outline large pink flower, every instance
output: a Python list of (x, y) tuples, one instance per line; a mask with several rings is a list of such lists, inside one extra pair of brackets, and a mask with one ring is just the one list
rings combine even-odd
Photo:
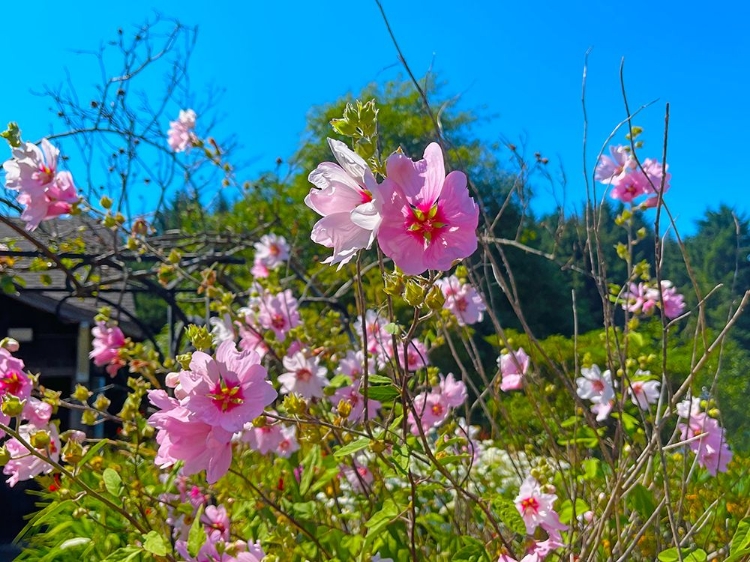
[(340, 267), (352, 259), (358, 250), (370, 247), (375, 237), (380, 221), (378, 194), (379, 187), (372, 172), (365, 161), (340, 141), (328, 139), (329, 145), (338, 163), (323, 162), (307, 178), (315, 186), (305, 198), (305, 205), (324, 217), (314, 225), (311, 237), (314, 242), (333, 249), (333, 255), (326, 259), (324, 263), (340, 263)]
[(452, 312), (456, 318), (459, 325), (464, 325), (473, 324), (482, 320), (486, 307), (481, 297), (473, 286), (468, 283), (462, 283), (454, 274), (453, 276), (438, 280), (436, 283), (440, 288), (445, 298), (444, 308)]
[(215, 359), (205, 353), (198, 351), (193, 353), (189, 371), (181, 371), (180, 376), (180, 387), (186, 396), (180, 400), (180, 405), (194, 413), (197, 419), (212, 426), (218, 426), (229, 432), (236, 432), (242, 430), (244, 424), (261, 415), (265, 407), (275, 400), (277, 393), (267, 379), (268, 372), (260, 363), (259, 355), (252, 351), (237, 352), (233, 341), (227, 340), (218, 347)]
[(525, 522), (528, 534), (533, 534), (537, 527), (541, 527), (550, 534), (567, 529), (567, 526), (560, 522), (558, 514), (554, 511), (553, 504), (558, 497), (554, 494), (544, 492), (535, 478), (527, 476), (520, 488), (519, 493), (514, 501), (518, 510)]
[(393, 153), (386, 162), (387, 178), (381, 186), (382, 202), (382, 221), (377, 235), (378, 241), (384, 253), (407, 274), (416, 275), (428, 269), (447, 271), (455, 261), (470, 256), (477, 248), (478, 207), (469, 195), (466, 175), (455, 170), (446, 176), (441, 147), (433, 142), (426, 148), (423, 160), (415, 162), (400, 153)]

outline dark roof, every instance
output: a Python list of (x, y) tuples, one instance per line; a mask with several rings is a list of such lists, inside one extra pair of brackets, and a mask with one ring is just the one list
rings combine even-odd
[[(78, 323), (85, 321), (92, 322), (100, 307), (107, 305), (113, 309), (112, 317), (118, 320), (123, 331), (129, 335), (138, 338), (143, 336), (141, 328), (130, 318), (136, 314), (134, 295), (121, 280), (121, 272), (106, 265), (93, 265), (96, 273), (102, 281), (111, 280), (110, 284), (97, 284), (95, 296), (80, 297), (74, 296), (74, 289), (63, 271), (57, 268), (40, 271), (29, 270), (33, 257), (15, 257), (11, 270), (15, 277), (22, 279), (24, 286), (18, 288), (18, 293), (9, 296), (32, 307), (52, 313), (64, 321)], [(30, 235), (46, 246), (57, 248), (56, 254), (68, 257), (73, 255), (98, 256), (112, 254), (121, 242), (113, 231), (85, 215), (45, 221)], [(0, 222), (0, 243), (12, 242), (12, 249), (21, 252), (38, 251), (38, 247), (5, 223)], [(11, 218), (12, 223), (23, 228), (25, 223), (19, 219)], [(44, 260), (44, 254), (38, 254)]]

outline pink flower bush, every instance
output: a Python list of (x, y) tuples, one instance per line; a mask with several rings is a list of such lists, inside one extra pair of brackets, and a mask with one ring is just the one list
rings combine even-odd
[(311, 236), (314, 242), (333, 249), (333, 255), (326, 259), (323, 263), (340, 264), (339, 268), (350, 261), (360, 249), (369, 248), (374, 240), (380, 223), (379, 202), (379, 187), (372, 172), (365, 161), (339, 141), (328, 138), (328, 143), (338, 163), (322, 162), (307, 178), (315, 186), (305, 198), (305, 204), (323, 217), (314, 225)]
[(78, 203), (79, 197), (70, 172), (57, 170), (57, 162), (60, 150), (43, 138), (40, 148), (32, 143), (26, 143), (21, 147), (13, 148), (13, 158), (3, 164), (6, 175), (6, 187), (19, 192), (17, 199), (18, 203), (25, 206), (21, 218), (27, 222), (26, 230), (34, 231), (42, 221), (72, 212), (73, 204)]
[(323, 398), (323, 388), (330, 383), (326, 378), (327, 369), (319, 365), (319, 359), (315, 356), (310, 357), (303, 350), (283, 358), (283, 366), (287, 371), (278, 377), (278, 381), (282, 385), (281, 394), (296, 393), (307, 399)]
[(281, 342), (286, 339), (286, 335), (291, 329), (300, 325), (300, 316), (298, 310), (298, 303), (292, 294), (291, 290), (288, 289), (275, 295), (265, 294), (260, 298), (259, 305), (259, 311), (257, 315), (257, 321), (262, 328), (273, 331), (277, 340)]
[(266, 423), (259, 427), (255, 427), (250, 424), (246, 424), (245, 429), (242, 435), (242, 441), (247, 442), (250, 448), (264, 455), (272, 452), (283, 458), (288, 458), (294, 452), (299, 449), (299, 444), (296, 437), (296, 427), (276, 423), (270, 418), (266, 418)]
[(530, 358), (521, 346), (515, 351), (510, 351), (501, 355), (497, 361), (502, 378), (500, 389), (505, 392), (512, 390), (522, 389), (524, 377), (528, 370)]
[(726, 442), (724, 429), (719, 425), (718, 421), (700, 410), (700, 401), (696, 397), (684, 401), (678, 405), (677, 410), (678, 416), (687, 422), (677, 424), (682, 440), (689, 440), (689, 447), (696, 455), (698, 464), (703, 467), (714, 477), (719, 472), (726, 472), (733, 455)]
[(381, 210), (382, 220), (377, 236), (378, 242), (384, 254), (392, 259), (396, 265), (409, 275), (421, 274), (428, 269), (448, 271), (455, 261), (470, 256), (477, 248), (478, 207), (469, 194), (466, 175), (455, 170), (446, 176), (441, 147), (433, 142), (425, 150), (424, 159), (415, 162), (400, 153), (393, 153), (386, 161), (387, 177), (381, 185), (382, 206)]
[(400, 367), (412, 372), (423, 368), (430, 364), (427, 347), (420, 341), (413, 338), (406, 346), (402, 341), (397, 341), (396, 350), (394, 348), (392, 338), (389, 334), (387, 339), (384, 344), (384, 355), (380, 356), (381, 362), (385, 363), (388, 360), (396, 359)]
[(197, 139), (193, 131), (196, 124), (196, 113), (191, 109), (186, 110), (180, 110), (178, 119), (170, 122), (170, 128), (168, 131), (168, 136), (167, 143), (174, 152), (182, 152), (188, 150), (194, 144)]
[[(365, 359), (363, 351), (359, 350), (355, 351), (349, 350), (344, 358), (340, 360), (335, 373), (342, 374), (350, 378), (353, 382), (361, 378), (364, 372)], [(367, 360), (368, 372), (371, 374), (376, 372), (375, 361), (369, 356)]]
[(98, 323), (92, 330), (92, 334), (94, 338), (92, 343), (93, 349), (89, 355), (96, 366), (106, 366), (107, 373), (112, 377), (116, 376), (118, 369), (124, 365), (118, 360), (119, 354), (119, 350), (123, 348), (126, 344), (125, 336), (118, 326), (111, 326), (102, 321)]
[(473, 286), (467, 283), (462, 283), (454, 274), (452, 276), (438, 280), (436, 283), (440, 288), (445, 298), (444, 308), (450, 311), (456, 318), (459, 325), (467, 325), (476, 323), (481, 321), (486, 307), (481, 297)]

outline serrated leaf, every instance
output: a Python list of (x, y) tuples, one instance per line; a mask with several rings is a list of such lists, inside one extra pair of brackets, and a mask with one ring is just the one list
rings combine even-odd
[(122, 480), (120, 476), (114, 469), (110, 468), (106, 468), (103, 472), (102, 478), (106, 489), (109, 493), (115, 496), (119, 496), (122, 488)]
[(196, 557), (201, 548), (205, 542), (207, 537), (201, 520), (203, 513), (204, 507), (202, 504), (198, 510), (189, 531), (187, 547), (188, 547), (188, 552), (192, 557)]
[(166, 556), (167, 552), (167, 546), (163, 537), (156, 531), (152, 530), (144, 536), (143, 548), (148, 552), (157, 556)]
[(496, 497), (492, 502), (493, 509), (502, 523), (514, 533), (522, 535), (526, 535), (526, 525), (515, 504), (511, 501), (505, 498), (500, 497)]
[(341, 447), (341, 448), (334, 452), (334, 457), (338, 459), (345, 457), (364, 449), (370, 444), (370, 439), (366, 437), (362, 437), (360, 438)]

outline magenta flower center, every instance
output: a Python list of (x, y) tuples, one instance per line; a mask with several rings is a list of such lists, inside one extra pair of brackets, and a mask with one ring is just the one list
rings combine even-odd
[(441, 208), (435, 203), (426, 211), (418, 207), (411, 208), (411, 212), (406, 218), (406, 225), (407, 229), (416, 239), (430, 243), (435, 236), (448, 227), (447, 220)]
[(597, 392), (603, 392), (605, 387), (604, 388), (604, 383), (600, 380), (595, 380), (590, 384), (592, 384), (592, 388)]
[(312, 377), (312, 373), (309, 369), (303, 368), (304, 369), (299, 369), (296, 373), (297, 380), (301, 381), (302, 382), (306, 382), (310, 381)]
[(368, 190), (367, 189), (363, 189), (360, 193), (361, 199), (361, 203), (364, 204), (371, 202), (373, 199), (372, 193)]
[(237, 383), (229, 383), (222, 381), (216, 385), (213, 391), (209, 396), (212, 400), (215, 406), (223, 412), (228, 412), (240, 405), (244, 402), (243, 392), (241, 386)]
[(10, 371), (4, 378), (0, 379), (0, 390), (2, 390), (13, 395), (19, 395), (23, 387), (23, 380), (17, 371)]
[(39, 180), (42, 185), (45, 185), (53, 181), (54, 177), (54, 171), (50, 167), (45, 164), (40, 164), (39, 168), (38, 177)]
[(437, 403), (433, 405), (431, 409), (434, 416), (441, 417), (444, 411), (443, 406), (439, 403)]
[(456, 305), (456, 307), (460, 312), (464, 312), (468, 309), (468, 304), (465, 298), (460, 298), (455, 301)]
[(283, 329), (286, 325), (286, 321), (283, 315), (281, 314), (275, 314), (272, 318), (272, 326), (277, 329)]
[(536, 514), (539, 508), (539, 503), (537, 499), (533, 497), (529, 497), (521, 500), (520, 504), (524, 515), (525, 515), (529, 512)]
[(633, 382), (632, 389), (634, 393), (635, 394), (641, 394), (643, 391), (643, 387), (642, 383), (638, 382), (634, 383)]
[(280, 255), (281, 251), (279, 247), (275, 244), (271, 244), (269, 248), (269, 254), (272, 256), (276, 256)]

